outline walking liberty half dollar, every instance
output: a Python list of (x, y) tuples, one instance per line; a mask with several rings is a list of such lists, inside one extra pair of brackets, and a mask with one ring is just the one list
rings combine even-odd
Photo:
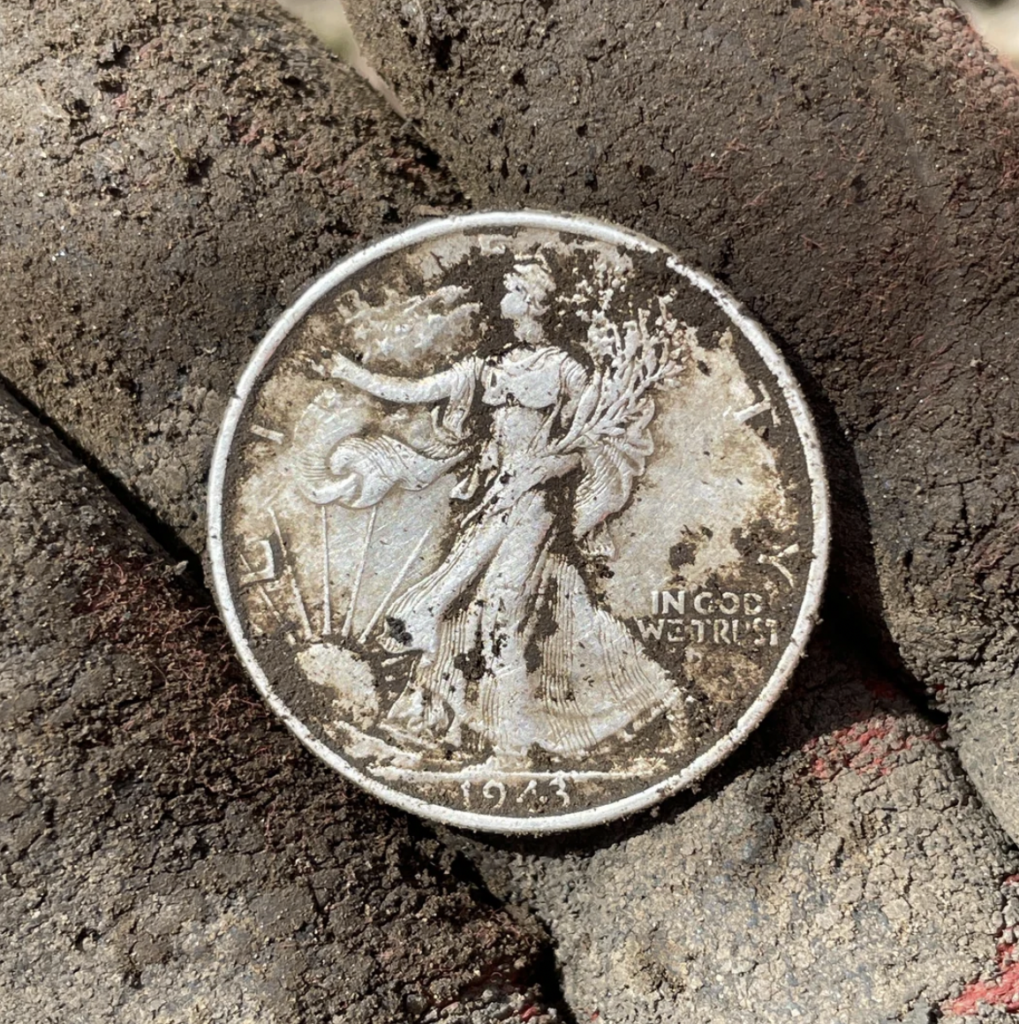
[(599, 221), (529, 212), (480, 214), (423, 224), (374, 245), (331, 269), (289, 309), (258, 348), (229, 406), (214, 457), (210, 498), (211, 559), (218, 602), (241, 659), (268, 702), (307, 746), (350, 780), (400, 808), (446, 823), (499, 832), (540, 833), (598, 824), (648, 806), (694, 781), (736, 747), (772, 705), (803, 651), (820, 600), (828, 546), (827, 493), (818, 441), (802, 396), (779, 352), (730, 295), (659, 244)]

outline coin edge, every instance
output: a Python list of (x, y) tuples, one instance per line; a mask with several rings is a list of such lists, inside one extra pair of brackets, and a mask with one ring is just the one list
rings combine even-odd
[[(210, 464), (207, 511), (209, 556), (215, 600), (238, 657), (269, 706), (304, 745), (347, 779), (387, 804), (441, 824), (500, 834), (539, 835), (578, 830), (604, 824), (646, 810), (695, 783), (732, 753), (761, 722), (781, 694), (802, 657), (817, 618), (828, 568), (830, 541), (830, 500), (823, 454), (814, 421), (802, 391), (782, 353), (760, 325), (724, 287), (708, 275), (687, 266), (673, 249), (641, 234), (595, 218), (527, 209), (516, 211), (483, 211), (422, 222), (381, 239), (337, 263), (314, 281), (276, 321), (254, 351), (239, 378), (223, 416)], [(629, 248), (636, 246), (666, 255), (669, 267), (710, 296), (745, 335), (780, 386), (801, 441), (811, 493), (813, 524), (811, 561), (800, 609), (786, 647), (766, 684), (732, 729), (675, 775), (628, 797), (585, 810), (533, 819), (502, 817), (444, 807), (390, 788), (370, 778), (317, 738), (277, 695), (248, 646), (229, 586), (223, 542), (223, 496), (229, 455), (243, 411), (266, 364), (293, 329), (322, 297), (356, 272), (409, 246), (468, 229), (488, 227), (542, 228), (577, 233)]]

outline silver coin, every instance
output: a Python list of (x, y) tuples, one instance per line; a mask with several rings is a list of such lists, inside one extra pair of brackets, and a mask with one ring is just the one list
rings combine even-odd
[(827, 494), (820, 448), (802, 395), (776, 346), (717, 283), (684, 265), (666, 247), (604, 222), (539, 213), (484, 213), (422, 224), (349, 257), (315, 283), (269, 332), (242, 376), (218, 439), (210, 483), (210, 550), (217, 599), (239, 656), (261, 692), (301, 741), (350, 780), (399, 808), (449, 824), (499, 832), (539, 833), (593, 825), (645, 808), (697, 779), (734, 749), (770, 708), (800, 658), (819, 603), (828, 554)]

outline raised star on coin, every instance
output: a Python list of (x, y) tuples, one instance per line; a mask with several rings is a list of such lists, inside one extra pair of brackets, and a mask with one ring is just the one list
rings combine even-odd
[(300, 739), (343, 774), (395, 805), (444, 822), (503, 832), (543, 832), (595, 824), (640, 809), (698, 778), (737, 744), (772, 704), (803, 649), (820, 596), (827, 551), (827, 498), (818, 444), (802, 397), (776, 348), (720, 287), (653, 242), (600, 222), (536, 213), (482, 214), (430, 223), (386, 240), (332, 269), (286, 313), (257, 351), (228, 410), (214, 460), (210, 500), (210, 535), (215, 587), (227, 627), (254, 681)]

